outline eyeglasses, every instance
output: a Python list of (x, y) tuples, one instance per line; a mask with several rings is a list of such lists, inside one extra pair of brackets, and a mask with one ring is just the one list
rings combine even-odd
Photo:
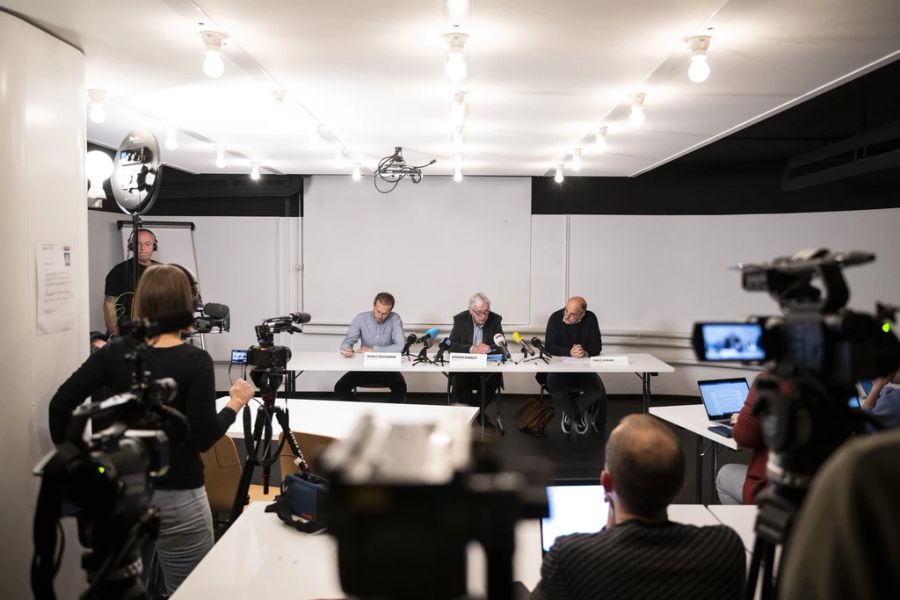
[(490, 310), (488, 307), (480, 311), (476, 311), (475, 309), (470, 309), (470, 310), (473, 315), (481, 317), (481, 316), (485, 316), (489, 314)]

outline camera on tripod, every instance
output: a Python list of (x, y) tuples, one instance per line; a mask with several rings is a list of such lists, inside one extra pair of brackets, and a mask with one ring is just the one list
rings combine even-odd
[[(153, 479), (166, 473), (169, 465), (169, 441), (181, 439), (187, 435), (188, 426), (186, 418), (169, 404), (178, 389), (173, 379), (150, 380), (144, 365), (147, 338), (188, 326), (191, 321), (191, 313), (185, 312), (155, 320), (133, 319), (122, 322), (120, 333), (131, 349), (125, 358), (133, 363), (132, 385), (129, 392), (80, 406), (74, 411), (63, 441), (36, 466), (35, 473), (43, 478), (35, 517), (34, 538), (35, 552), (32, 565), (32, 587), (36, 598), (55, 598), (52, 583), (55, 571), (58, 520), (64, 516), (77, 516), (80, 543), (88, 550), (82, 560), (90, 586), (82, 598), (103, 598), (146, 597), (141, 578), (143, 568), (140, 552), (141, 541), (146, 538), (155, 539), (159, 523), (156, 509), (150, 506)], [(83, 437), (89, 419), (112, 423), (85, 441)]]
[(258, 344), (247, 349), (247, 363), (256, 369), (273, 370), (285, 370), (287, 363), (291, 357), (291, 350), (284, 346), (278, 346), (274, 344), (274, 334), (283, 332), (290, 333), (302, 333), (302, 329), (295, 324), (304, 324), (310, 321), (310, 315), (306, 313), (292, 313), (287, 316), (270, 318), (255, 327)]

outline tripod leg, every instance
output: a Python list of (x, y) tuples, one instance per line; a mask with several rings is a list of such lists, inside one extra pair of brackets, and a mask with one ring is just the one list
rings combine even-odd
[[(286, 440), (295, 458), (299, 461), (298, 466), (302, 472), (307, 472), (309, 468), (301, 449), (289, 426), (289, 419), (287, 413), (279, 407), (275, 407), (275, 415), (282, 429), (283, 435), (283, 441)], [(281, 477), (284, 478), (284, 473)]]
[(775, 546), (769, 545), (766, 549), (764, 565), (763, 580), (761, 595), (761, 600), (775, 600), (776, 597), (775, 592), (774, 565), (774, 558)]
[(257, 456), (263, 429), (264, 415), (264, 407), (260, 407), (257, 412), (257, 416), (252, 436), (250, 440), (244, 440), (248, 448), (252, 449), (247, 455), (247, 459), (242, 471), (229, 518), (226, 528), (230, 526), (242, 513), (243, 509), (247, 502), (249, 487), (255, 465), (259, 464)]

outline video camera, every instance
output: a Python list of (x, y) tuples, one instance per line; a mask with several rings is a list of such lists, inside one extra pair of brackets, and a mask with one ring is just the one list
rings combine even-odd
[(230, 310), (227, 305), (216, 303), (206, 303), (198, 306), (194, 316), (193, 330), (197, 333), (202, 334), (216, 332), (218, 333), (230, 331)]
[[(140, 552), (143, 538), (155, 539), (159, 523), (156, 509), (150, 506), (152, 479), (166, 474), (169, 463), (169, 440), (180, 440), (188, 434), (187, 418), (168, 404), (177, 392), (177, 384), (170, 378), (151, 381), (144, 365), (147, 338), (190, 325), (192, 314), (185, 312), (155, 320), (135, 319), (124, 321), (120, 332), (130, 349), (125, 359), (133, 363), (133, 382), (129, 392), (78, 407), (73, 414), (63, 442), (36, 466), (35, 473), (43, 478), (34, 523), (35, 551), (32, 564), (32, 588), (36, 598), (55, 598), (52, 582), (56, 572), (58, 520), (64, 516), (77, 516), (80, 542), (87, 550), (81, 563), (87, 572), (89, 588), (81, 597), (104, 599), (146, 596), (141, 577), (143, 567)], [(85, 441), (83, 437), (89, 418), (96, 423), (101, 417), (112, 423)]]
[(467, 592), (467, 547), (472, 540), (481, 543), (487, 558), (487, 598), (509, 600), (512, 596), (512, 557), (515, 545), (514, 529), (519, 519), (547, 516), (546, 488), (532, 483), (522, 474), (501, 471), (489, 445), (472, 440), (472, 429), (465, 419), (447, 420), (432, 424), (388, 424), (366, 415), (359, 421), (349, 439), (332, 444), (323, 456), (330, 487), (324, 510), (326, 529), (337, 540), (340, 580), (343, 591), (353, 597), (424, 598), (435, 600), (464, 597)]
[(304, 324), (310, 321), (310, 315), (306, 313), (292, 313), (287, 316), (277, 317), (264, 320), (261, 324), (256, 326), (255, 330), (259, 346), (251, 346), (247, 351), (247, 364), (259, 369), (266, 369), (285, 370), (287, 363), (291, 357), (291, 351), (287, 347), (274, 345), (274, 334), (284, 332), (291, 333), (302, 333), (302, 329), (294, 324)]

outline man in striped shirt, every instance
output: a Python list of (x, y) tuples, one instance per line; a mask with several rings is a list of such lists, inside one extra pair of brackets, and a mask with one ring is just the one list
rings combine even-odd
[(532, 594), (531, 599), (659, 598), (712, 599), (740, 598), (743, 591), (747, 557), (740, 538), (732, 529), (722, 526), (699, 527), (671, 522), (667, 517), (667, 508), (682, 486), (685, 467), (684, 455), (674, 434), (661, 422), (648, 415), (629, 415), (611, 432), (606, 448), (606, 465), (601, 475), (609, 506), (608, 525), (597, 534), (575, 534), (558, 538), (543, 561), (540, 582)]

